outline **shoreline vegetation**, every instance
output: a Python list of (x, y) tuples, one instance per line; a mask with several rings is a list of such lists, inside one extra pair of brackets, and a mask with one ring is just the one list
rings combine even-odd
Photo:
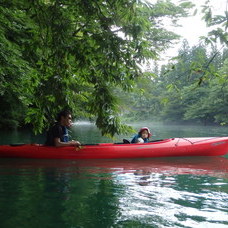
[[(165, 52), (168, 48), (173, 47), (180, 37), (168, 29), (163, 22), (168, 19), (171, 26), (178, 26), (178, 20), (192, 15), (195, 6), (189, 1), (174, 3), (170, 1), (157, 1), (152, 4), (144, 1), (131, 1), (127, 0), (111, 1), (101, 1), (83, 0), (73, 1), (69, 0), (61, 1), (17, 1), (2, 1), (0, 5), (0, 88), (0, 129), (7, 128), (32, 128), (35, 134), (43, 133), (54, 121), (57, 113), (64, 109), (69, 109), (77, 119), (92, 119), (102, 134), (112, 136), (131, 132), (132, 128), (125, 124), (126, 120), (133, 122), (141, 120), (155, 119), (159, 121), (179, 122), (212, 123), (224, 126), (228, 124), (228, 57), (226, 28), (228, 27), (227, 15), (213, 15), (213, 11), (207, 3), (202, 7), (203, 19), (211, 29), (207, 37), (202, 38), (202, 43), (191, 48), (185, 40), (177, 56), (171, 59), (168, 64), (159, 66), (158, 62), (161, 54)], [(144, 65), (148, 69), (141, 69)]]
[[(119, 88), (109, 88), (118, 99), (116, 103), (119, 107), (121, 111), (118, 118), (123, 122), (134, 122), (146, 120), (150, 121), (152, 120), (170, 123), (196, 124), (222, 126), (227, 126), (228, 122), (228, 50), (224, 48), (223, 52), (215, 56), (216, 50), (208, 55), (206, 47), (202, 45), (190, 48), (185, 41), (181, 50), (179, 50), (179, 56), (174, 65), (170, 64), (162, 66), (160, 71), (155, 74), (156, 70), (144, 72), (144, 77), (135, 80), (135, 86), (131, 91), (127, 93), (123, 90)], [(2, 110), (0, 114), (0, 129), (32, 128), (35, 126), (30, 123), (25, 123), (28, 108), (15, 97), (10, 97), (0, 96), (1, 106)], [(199, 68), (196, 72), (196, 66), (193, 67), (192, 64), (201, 61), (200, 65), (205, 65), (213, 56), (214, 60), (210, 67), (210, 72), (206, 72), (208, 79), (199, 84), (202, 73)], [(96, 122), (96, 118), (91, 116), (89, 120)], [(40, 118), (35, 112), (32, 118), (38, 117), (36, 121)], [(84, 114), (76, 112), (75, 116)]]

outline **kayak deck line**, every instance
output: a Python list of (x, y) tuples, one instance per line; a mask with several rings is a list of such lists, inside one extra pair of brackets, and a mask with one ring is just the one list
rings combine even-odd
[(179, 138), (178, 142), (175, 144), (178, 146), (178, 143), (181, 139), (185, 140), (189, 142), (193, 145), (194, 144), (199, 143), (213, 139), (220, 138), (222, 137), (207, 137), (209, 138), (205, 138), (201, 140), (193, 142), (190, 140), (188, 139), (190, 138)]

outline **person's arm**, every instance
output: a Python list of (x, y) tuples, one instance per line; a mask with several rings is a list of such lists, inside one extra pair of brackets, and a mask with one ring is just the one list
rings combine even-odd
[(139, 137), (136, 142), (137, 143), (144, 143), (144, 140), (140, 137)]
[(77, 146), (81, 145), (80, 142), (74, 140), (67, 142), (61, 142), (60, 138), (54, 138), (54, 143), (56, 147), (60, 147), (73, 146)]

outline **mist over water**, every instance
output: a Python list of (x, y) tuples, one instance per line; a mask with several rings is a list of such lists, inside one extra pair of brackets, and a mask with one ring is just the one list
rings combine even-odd
[[(205, 137), (228, 136), (228, 127), (220, 126), (215, 126), (193, 125), (181, 125), (173, 124), (173, 125), (156, 122), (140, 122), (136, 123), (127, 124), (133, 127), (136, 134), (141, 127), (147, 127), (151, 130), (152, 134), (151, 140), (180, 137)], [(72, 128), (71, 137), (75, 137), (84, 143), (89, 143), (112, 142), (122, 142), (123, 138), (129, 139), (133, 139), (134, 134), (122, 135), (115, 135), (113, 139), (106, 137), (102, 136), (100, 132), (93, 123), (86, 122), (86, 125), (79, 122), (76, 122)]]
[[(162, 123), (158, 122), (138, 122), (136, 123), (126, 123), (134, 128), (136, 134), (141, 127), (149, 127), (152, 133), (151, 141), (152, 140), (179, 137), (203, 137), (228, 136), (228, 127), (220, 126), (189, 125), (167, 124)], [(73, 125), (69, 131), (70, 139), (75, 139), (79, 140), (82, 144), (98, 143), (107, 142), (122, 142), (123, 138), (131, 140), (135, 134), (121, 135), (116, 135), (112, 138), (102, 136), (100, 130), (96, 127), (94, 123), (87, 121), (74, 121)], [(45, 141), (46, 134), (38, 135), (34, 135), (31, 131), (27, 130), (15, 130), (13, 131), (5, 131), (0, 133), (0, 145), (6, 144), (17, 143), (44, 143)]]

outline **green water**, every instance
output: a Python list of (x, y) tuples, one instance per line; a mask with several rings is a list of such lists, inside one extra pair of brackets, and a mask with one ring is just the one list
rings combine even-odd
[[(0, 228), (6, 228), (57, 227), (61, 228), (102, 227), (198, 227), (213, 228), (228, 227), (228, 157), (220, 157), (163, 158), (126, 160), (85, 160), (81, 161), (71, 160), (44, 160), (22, 159), (0, 159)], [(155, 124), (141, 124), (133, 126), (137, 129), (142, 126), (149, 126), (153, 133), (153, 139), (175, 137), (226, 136), (228, 128), (219, 127), (189, 126), (170, 126)], [(119, 141), (124, 137), (122, 135), (112, 140), (101, 136), (99, 132), (93, 125), (86, 123), (78, 123), (72, 130), (71, 135), (84, 143)], [(40, 142), (44, 141), (44, 136), (35, 136), (28, 132), (6, 132), (1, 134), (0, 144), (16, 142)], [(124, 138), (131, 138), (131, 134)]]

